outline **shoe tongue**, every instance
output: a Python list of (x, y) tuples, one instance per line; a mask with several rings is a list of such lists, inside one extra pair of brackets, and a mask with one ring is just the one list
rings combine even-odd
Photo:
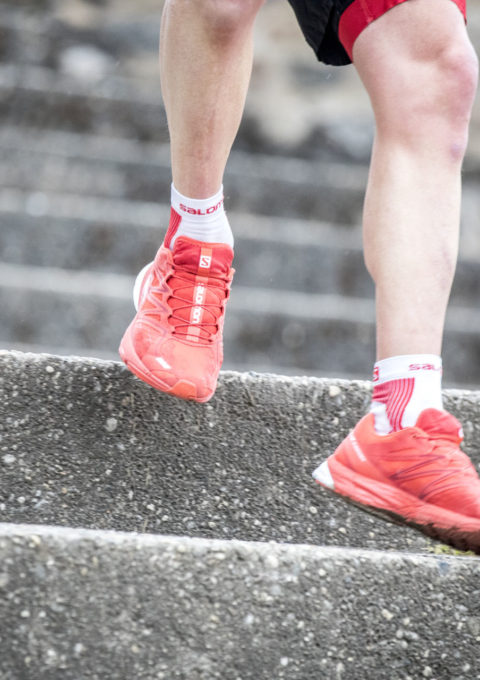
[[(186, 336), (193, 333), (192, 329), (195, 324), (195, 334), (201, 340), (207, 340), (218, 331), (218, 320), (221, 315), (223, 302), (228, 293), (227, 280), (230, 274), (230, 268), (233, 258), (233, 250), (226, 244), (214, 244), (197, 241), (186, 237), (178, 237), (175, 243), (172, 256), (179, 275), (170, 277), (169, 283), (172, 293), (168, 303), (174, 314), (169, 320), (170, 325), (175, 326), (175, 333)], [(200, 315), (193, 324), (192, 317), (193, 310)]]
[(229, 275), (230, 270), (233, 258), (233, 250), (226, 244), (209, 243), (197, 241), (186, 237), (178, 237), (175, 243), (173, 251), (173, 259), (176, 265), (184, 270), (196, 275), (221, 278)]
[(463, 440), (463, 431), (460, 422), (452, 415), (444, 411), (440, 411), (436, 409), (431, 408), (425, 410), (419, 415), (416, 426), (428, 434), (433, 435), (459, 443)]

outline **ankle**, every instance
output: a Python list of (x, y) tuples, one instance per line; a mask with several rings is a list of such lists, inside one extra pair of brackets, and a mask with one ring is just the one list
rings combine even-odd
[(233, 236), (224, 207), (223, 187), (214, 195), (205, 199), (192, 199), (179, 193), (172, 183), (171, 194), (172, 208), (170, 222), (165, 241), (165, 247), (173, 249), (176, 238), (182, 235), (199, 241), (213, 243), (224, 243), (233, 248), (234, 241)]
[(370, 411), (375, 416), (375, 429), (378, 434), (385, 435), (403, 428), (414, 426), (421, 412), (428, 408), (442, 409), (441, 381), (442, 373), (442, 360), (438, 355), (405, 355), (387, 358), (376, 363), (374, 369), (374, 386)]

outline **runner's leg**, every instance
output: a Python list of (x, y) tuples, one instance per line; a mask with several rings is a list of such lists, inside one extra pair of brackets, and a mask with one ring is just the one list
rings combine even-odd
[(364, 213), (364, 243), (366, 264), (376, 284), (377, 316), (377, 359), (410, 354), (440, 354), (445, 314), (456, 263), (460, 210), (460, 173), (468, 136), (468, 126), (477, 82), (477, 60), (467, 35), (463, 17), (452, 0), (409, 0), (389, 11), (365, 29), (355, 43), (353, 52), (354, 62), (372, 101), (377, 127)]
[(171, 143), (173, 182), (178, 192), (191, 198), (201, 199), (213, 196), (221, 185), (227, 159), (240, 123), (252, 66), (252, 33), (255, 17), (264, 0), (167, 0), (163, 14), (160, 50), (161, 78), (164, 102), (167, 112)]
[[(353, 60), (371, 98), (377, 125), (364, 217), (366, 263), (376, 283), (378, 336), (376, 382), (371, 413), (363, 418), (329, 458), (313, 472), (315, 480), (366, 507), (389, 514), (455, 546), (480, 551), (480, 481), (474, 468), (459, 447), (462, 437), (460, 422), (437, 406), (441, 398), (439, 375), (444, 318), (456, 262), (460, 204), (460, 174), (477, 77), (477, 61), (466, 33), (463, 17), (451, 0), (408, 0), (382, 15), (361, 32), (353, 47)], [(384, 5), (383, 0), (373, 0), (368, 5), (362, 1), (352, 5), (350, 18)]]
[(254, 20), (263, 0), (166, 0), (162, 22), (160, 52), (162, 89), (170, 130), (173, 177), (171, 217), (165, 240), (153, 262), (138, 275), (134, 290), (137, 313), (121, 340), (120, 355), (131, 371), (157, 389), (182, 398), (205, 402), (213, 396), (223, 358), (222, 332), (225, 309), (232, 278), (233, 238), (223, 204), (222, 178), (228, 156), (240, 123), (252, 65), (252, 32)]

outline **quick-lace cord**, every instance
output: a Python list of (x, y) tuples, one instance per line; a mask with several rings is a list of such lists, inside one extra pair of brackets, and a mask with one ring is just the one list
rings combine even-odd
[[(181, 275), (178, 271), (174, 264), (173, 269), (174, 273), (170, 276), (167, 282), (174, 277), (178, 280), (184, 281), (186, 285), (177, 287), (173, 290), (167, 299), (167, 304), (171, 311), (169, 318), (173, 319), (178, 323), (172, 324), (173, 328), (172, 333), (187, 336), (188, 332), (178, 330), (182, 328), (187, 328), (192, 324), (181, 317), (177, 316), (176, 312), (183, 309), (189, 309), (192, 303), (190, 299), (186, 299), (179, 295), (179, 291), (191, 288), (194, 283), (191, 279)], [(202, 308), (212, 316), (212, 320), (206, 320), (195, 324), (203, 334), (202, 340), (211, 340), (212, 333), (208, 331), (203, 327), (214, 326), (218, 332), (218, 318), (220, 314), (223, 300), (221, 296), (224, 295), (223, 299), (227, 298), (227, 293), (223, 288), (222, 283), (228, 283), (228, 279), (221, 277), (210, 276), (206, 285), (211, 289), (216, 288), (219, 290), (215, 293), (218, 297), (217, 302), (206, 302), (195, 305)], [(173, 310), (169, 302), (170, 299), (175, 299), (185, 304)], [(219, 310), (216, 314), (214, 310)]]

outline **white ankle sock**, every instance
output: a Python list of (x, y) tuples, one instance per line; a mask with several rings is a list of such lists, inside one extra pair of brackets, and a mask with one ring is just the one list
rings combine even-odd
[(172, 183), (171, 192), (171, 200), (172, 210), (169, 228), (165, 240), (165, 246), (173, 249), (175, 239), (182, 235), (196, 240), (213, 243), (225, 243), (233, 248), (234, 240), (224, 207), (223, 185), (213, 197), (205, 199), (191, 199), (180, 194)]
[(441, 381), (442, 377), (442, 361), (440, 356), (423, 354), (397, 356), (385, 359), (376, 363), (374, 369), (374, 387), (370, 411), (375, 417), (375, 429), (378, 434), (385, 435), (416, 424), (418, 417), (423, 410), (430, 408), (442, 409)]

